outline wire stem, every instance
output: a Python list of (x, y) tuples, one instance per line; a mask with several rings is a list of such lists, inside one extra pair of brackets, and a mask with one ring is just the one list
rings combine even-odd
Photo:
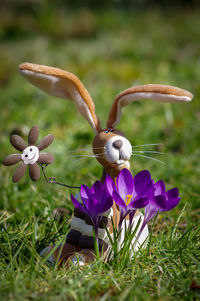
[(57, 182), (55, 178), (56, 177), (51, 177), (48, 179), (44, 170), (45, 168), (45, 166), (46, 168), (48, 164), (47, 164), (41, 163), (43, 164), (40, 164), (42, 171), (44, 177), (47, 183), (55, 184), (69, 188), (75, 189), (78, 188), (80, 189), (80, 186), (71, 186), (66, 184), (60, 183), (62, 182)]

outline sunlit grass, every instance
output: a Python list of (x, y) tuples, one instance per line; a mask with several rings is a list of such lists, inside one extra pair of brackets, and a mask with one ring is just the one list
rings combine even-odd
[[(104, 126), (114, 97), (121, 91), (133, 85), (151, 83), (172, 84), (189, 90), (196, 96), (191, 104), (163, 104), (148, 102), (135, 103), (124, 109), (122, 119), (118, 127), (126, 134), (132, 145), (162, 143), (162, 145), (136, 148), (140, 151), (148, 150), (162, 152), (166, 155), (150, 154), (154, 158), (164, 161), (165, 165), (140, 157), (131, 157), (131, 171), (136, 173), (143, 169), (149, 169), (155, 180), (162, 179), (168, 184), (167, 189), (178, 186), (182, 199), (179, 206), (171, 212), (158, 216), (155, 225), (151, 224), (151, 238), (147, 248), (143, 250), (127, 264), (104, 263), (100, 261), (79, 271), (72, 266), (68, 272), (63, 268), (47, 266), (37, 254), (46, 244), (62, 242), (68, 230), (73, 209), (70, 199), (71, 190), (46, 183), (43, 178), (35, 184), (28, 179), (28, 175), (18, 184), (12, 184), (11, 179), (15, 167), (1, 167), (0, 172), (1, 195), (0, 200), (0, 272), (0, 300), (7, 300), (135, 300), (147, 300), (152, 298), (190, 300), (198, 296), (198, 290), (190, 290), (191, 281), (199, 282), (199, 219), (200, 137), (199, 85), (200, 69), (199, 53), (200, 49), (199, 39), (200, 13), (185, 12), (161, 12), (157, 11), (137, 12), (101, 11), (97, 13), (87, 11), (71, 14), (65, 12), (59, 13), (58, 27), (53, 30), (52, 21), (56, 12), (38, 14), (36, 20), (31, 16), (26, 16), (27, 27), (24, 34), (17, 32), (11, 39), (5, 33), (6, 26), (2, 19), (2, 40), (0, 49), (1, 117), (0, 131), (1, 145), (1, 159), (14, 151), (9, 142), (9, 134), (18, 131), (26, 138), (28, 130), (36, 123), (40, 129), (40, 138), (52, 132), (56, 139), (48, 149), (55, 155), (55, 162), (45, 170), (49, 176), (55, 176), (58, 181), (74, 185), (86, 184), (90, 185), (101, 176), (101, 168), (95, 158), (73, 157), (71, 151), (75, 151), (74, 155), (90, 155), (91, 142), (94, 136), (87, 122), (80, 117), (75, 108), (65, 100), (55, 99), (42, 93), (25, 81), (18, 73), (18, 66), (22, 61), (27, 61), (60, 67), (74, 73), (82, 80), (94, 99), (97, 114)], [(54, 217), (52, 213), (56, 207), (64, 207), (69, 210), (69, 214), (61, 225)], [(81, 20), (87, 19), (87, 27), (82, 25)], [(21, 19), (17, 23), (19, 29), (23, 23)], [(187, 202), (186, 208), (182, 210)]]

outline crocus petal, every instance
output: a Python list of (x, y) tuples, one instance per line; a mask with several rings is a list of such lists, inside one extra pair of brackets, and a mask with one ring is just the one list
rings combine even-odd
[(128, 169), (124, 168), (126, 169), (122, 169), (119, 174), (116, 181), (117, 185), (117, 189), (122, 199), (125, 200), (127, 195), (132, 195), (133, 191), (133, 179), (131, 173)]
[(50, 134), (46, 136), (39, 142), (38, 146), (37, 146), (40, 151), (41, 151), (46, 148), (53, 142), (54, 138), (55, 137), (51, 134)]
[(94, 194), (92, 194), (91, 189), (85, 185), (82, 185), (81, 188), (80, 192), (81, 198), (83, 202), (83, 203), (87, 209), (87, 210), (92, 212), (93, 215), (95, 211), (94, 211), (96, 206), (98, 205), (98, 199), (95, 198)]
[(4, 159), (2, 163), (6, 166), (10, 166), (16, 164), (21, 161), (21, 155), (19, 154), (12, 154), (10, 155), (5, 158)]
[(91, 215), (97, 216), (98, 214), (99, 207), (99, 203), (97, 199), (95, 197), (91, 196), (90, 197), (88, 200), (88, 206), (87, 208)]
[(159, 211), (168, 211), (172, 209), (177, 206), (180, 201), (180, 197), (178, 197), (179, 193), (178, 189), (176, 188), (174, 188), (168, 191), (163, 195), (155, 196), (153, 200), (152, 198), (152, 201), (155, 202), (157, 207)]
[(154, 191), (155, 195), (161, 195), (165, 193), (165, 186), (164, 181), (160, 180), (154, 184), (155, 192)]
[(178, 205), (181, 199), (182, 198), (178, 197), (172, 200), (171, 201), (170, 203), (169, 201), (166, 207), (165, 210), (162, 211), (168, 211), (172, 209)]
[(165, 195), (157, 195), (159, 196), (154, 196), (156, 197), (152, 198), (150, 202), (153, 209), (154, 208), (158, 210), (156, 211), (164, 211), (167, 205), (167, 199)]
[(139, 209), (143, 208), (148, 204), (149, 200), (147, 197), (143, 197), (143, 198), (134, 199), (134, 200), (130, 202), (131, 203), (127, 206), (128, 208), (129, 209), (134, 209), (132, 208)]
[(164, 211), (168, 211), (172, 209), (177, 206), (180, 201), (181, 198), (179, 196), (179, 192), (178, 188), (174, 188), (166, 192), (167, 198), (167, 203)]
[(73, 195), (74, 194), (71, 194), (71, 198), (72, 202), (76, 208), (80, 210), (82, 212), (86, 214), (88, 214), (88, 211), (84, 208), (82, 204), (79, 203)]
[(91, 193), (94, 194), (95, 194), (95, 190), (94, 183), (90, 189)]
[(84, 205), (85, 205), (86, 208), (88, 208), (88, 200), (91, 195), (90, 189), (85, 185), (81, 185), (80, 191), (80, 195)]
[(129, 214), (129, 228), (131, 228), (133, 221), (134, 216), (136, 212), (136, 210), (132, 210)]
[(149, 171), (145, 170), (142, 171), (135, 175), (134, 180), (134, 185), (135, 191), (137, 195), (141, 195), (142, 196), (146, 194), (151, 188), (153, 192), (153, 185)]
[(145, 208), (145, 213), (144, 217), (145, 223), (147, 223), (154, 217), (155, 217), (158, 211), (163, 211), (166, 205), (166, 199), (164, 195), (159, 195), (161, 196), (156, 196), (151, 198)]
[(13, 182), (15, 182), (15, 183), (19, 181), (23, 176), (26, 170), (27, 165), (26, 165), (23, 163), (19, 165), (17, 169), (16, 169), (14, 174), (13, 177)]
[(35, 144), (37, 141), (39, 134), (39, 128), (37, 126), (33, 126), (30, 131), (28, 137), (28, 141), (29, 145), (35, 145)]
[(84, 198), (88, 199), (88, 194), (90, 197), (91, 192), (90, 194), (90, 190), (86, 185), (82, 184), (84, 185), (81, 185), (80, 192), (80, 196)]
[(101, 181), (97, 181), (93, 184), (92, 188), (92, 192), (95, 198), (96, 199), (100, 201), (101, 201), (103, 197), (103, 193), (105, 190), (104, 185)]
[(106, 202), (109, 197), (111, 197), (112, 199), (112, 197), (107, 190), (107, 189), (104, 188), (103, 192), (102, 190), (101, 198), (99, 198), (99, 203), (101, 204)]
[(128, 208), (127, 207), (124, 201), (118, 193), (119, 192), (113, 191), (113, 198), (114, 200), (120, 208), (124, 209)]
[(113, 204), (113, 199), (110, 195), (107, 199), (105, 199), (106, 201), (101, 203), (99, 207), (99, 211), (98, 209), (99, 214), (102, 214), (111, 208)]
[(37, 164), (36, 162), (35, 164), (31, 165), (29, 165), (29, 174), (31, 178), (33, 181), (37, 181), (40, 177), (40, 170), (38, 165)]
[(142, 223), (146, 224), (153, 218), (155, 217), (158, 211), (158, 208), (156, 207), (151, 206), (150, 203), (145, 207), (144, 222)]
[(112, 178), (107, 174), (105, 180), (105, 182), (104, 183), (107, 190), (112, 197), (112, 195), (114, 190), (116, 190), (116, 187)]
[(17, 150), (22, 151), (27, 147), (27, 146), (23, 138), (17, 135), (13, 135), (10, 137), (10, 141), (11, 143)]
[(179, 192), (178, 188), (174, 188), (168, 191), (167, 192), (167, 197), (169, 200), (172, 199), (177, 198), (179, 194)]

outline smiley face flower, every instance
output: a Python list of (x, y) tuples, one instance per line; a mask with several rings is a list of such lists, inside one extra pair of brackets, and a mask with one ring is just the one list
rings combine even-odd
[(19, 154), (19, 153), (8, 155), (3, 161), (4, 166), (10, 166), (19, 163), (21, 160), (22, 162), (15, 171), (13, 177), (13, 182), (18, 182), (22, 178), (25, 173), (27, 165), (29, 165), (29, 175), (33, 181), (37, 181), (40, 177), (40, 171), (39, 167), (37, 163), (42, 163), (49, 164), (53, 162), (54, 158), (52, 154), (48, 153), (39, 153), (46, 148), (52, 143), (54, 139), (53, 135), (49, 134), (42, 139), (37, 146), (35, 145), (37, 141), (39, 134), (39, 129), (37, 126), (33, 126), (30, 131), (28, 137), (28, 147), (24, 139), (17, 135), (11, 135), (10, 139), (11, 144), (19, 151), (23, 153)]

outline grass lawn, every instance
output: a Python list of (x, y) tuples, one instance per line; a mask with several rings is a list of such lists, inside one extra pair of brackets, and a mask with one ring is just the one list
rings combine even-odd
[[(1, 13), (0, 79), (1, 89), (0, 103), (1, 121), (0, 125), (1, 159), (15, 151), (8, 140), (11, 133), (20, 133), (24, 138), (32, 126), (36, 124), (40, 127), (40, 139), (51, 132), (56, 137), (49, 149), (55, 156), (55, 162), (47, 168), (47, 174), (64, 183), (77, 185), (84, 184), (90, 185), (101, 176), (101, 166), (92, 158), (77, 156), (92, 154), (91, 147), (93, 132), (87, 123), (77, 112), (75, 107), (65, 100), (56, 99), (43, 93), (24, 80), (18, 73), (18, 64), (26, 61), (59, 67), (74, 73), (81, 79), (94, 99), (97, 114), (104, 125), (113, 100), (119, 92), (133, 85), (152, 83), (169, 84), (187, 89), (196, 96), (190, 104), (163, 104), (147, 101), (135, 103), (124, 109), (123, 116), (118, 128), (125, 132), (132, 145), (161, 143), (163, 145), (140, 147), (136, 150), (161, 151), (164, 155), (151, 154), (150, 156), (164, 162), (165, 165), (149, 159), (133, 156), (131, 160), (131, 169), (134, 174), (148, 168), (155, 180), (162, 179), (167, 183), (167, 188), (179, 187), (182, 201), (173, 211), (159, 215), (154, 223), (150, 222), (151, 238), (147, 248), (126, 264), (107, 264), (100, 262), (80, 270), (73, 267), (67, 271), (61, 268), (52, 268), (42, 261), (38, 253), (46, 245), (63, 241), (69, 228), (73, 207), (69, 197), (73, 191), (66, 188), (48, 184), (41, 178), (39, 182), (33, 183), (27, 175), (17, 184), (13, 184), (11, 180), (15, 167), (7, 168), (1, 165), (0, 174), (0, 300), (130, 300), (199, 300), (199, 290), (191, 287), (192, 282), (200, 285), (200, 242), (199, 238), (200, 196), (200, 164), (200, 109), (199, 105), (200, 89), (199, 81), (200, 77), (200, 13), (191, 11), (166, 11), (161, 12), (157, 10), (120, 12), (112, 10), (92, 12), (85, 9), (75, 12), (43, 8), (32, 14), (16, 13), (12, 11)], [(56, 207), (65, 207), (70, 211), (61, 224), (54, 218), (52, 212)]]

